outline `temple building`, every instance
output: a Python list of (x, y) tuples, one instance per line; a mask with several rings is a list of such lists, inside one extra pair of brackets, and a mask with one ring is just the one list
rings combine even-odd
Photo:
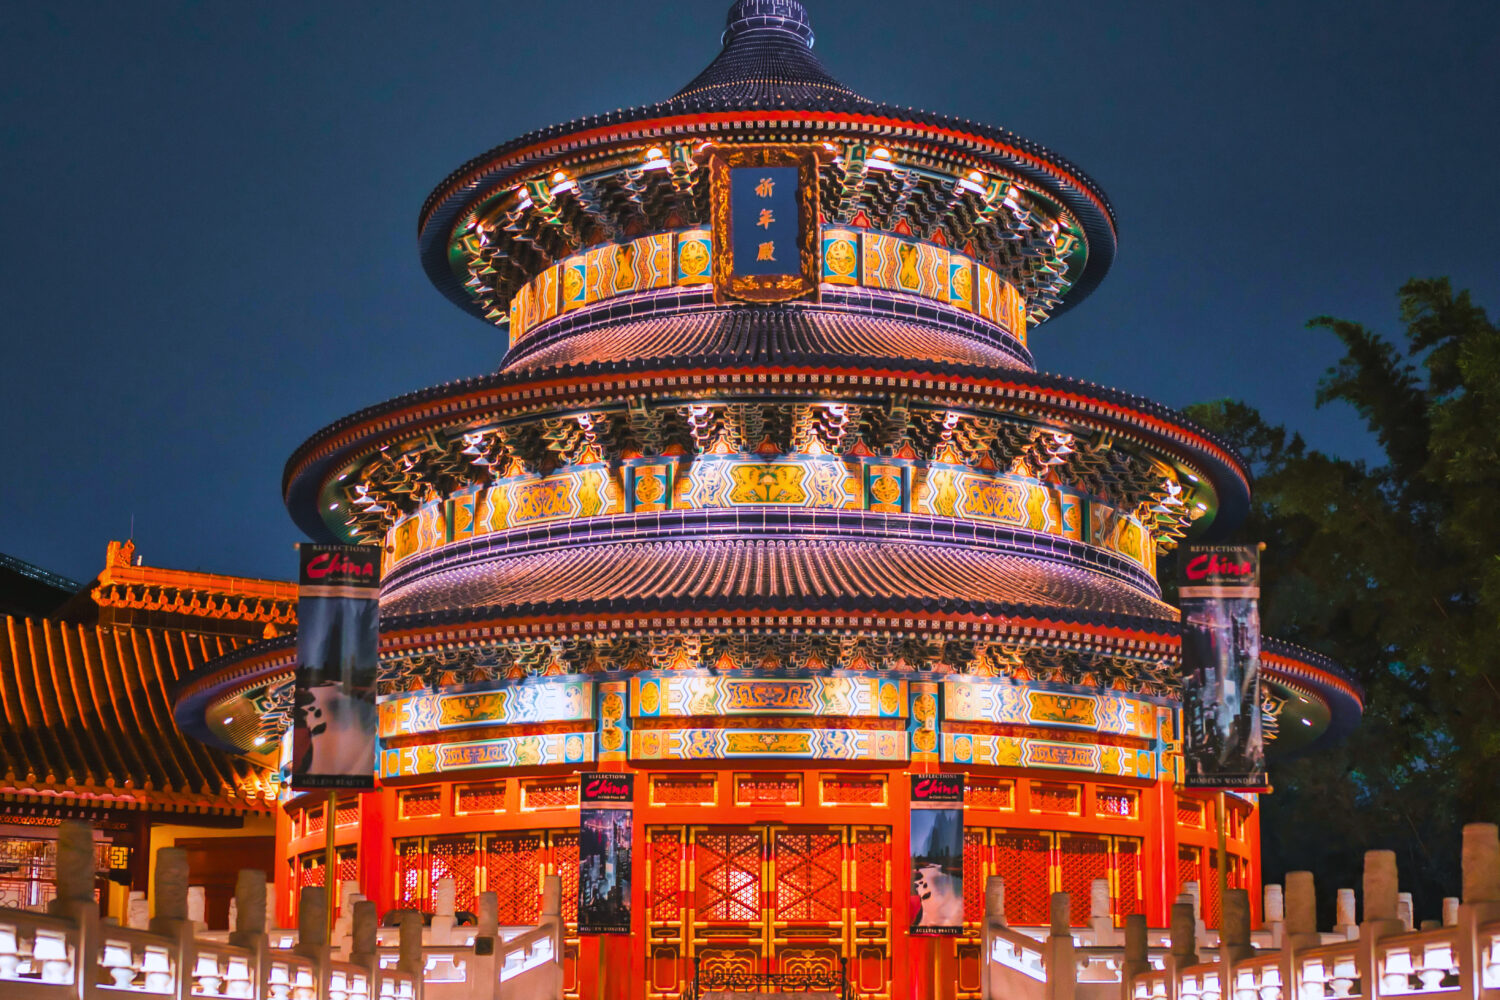
[(249, 760), (210, 748), (184, 735), (172, 721), (171, 691), (183, 677), (253, 640), (295, 628), (295, 585), (142, 566), (131, 542), (110, 542), (103, 571), (86, 585), (0, 555), (0, 907), (37, 908), (51, 900), (56, 879), (56, 830), (63, 819), (89, 819), (96, 828), (96, 891), (105, 913), (125, 922), (131, 893), (146, 894), (156, 848), (175, 845), (188, 850), (206, 898), (205, 919), (223, 924), (239, 867), (266, 867), (273, 859), (278, 785), (275, 775)]
[[(494, 890), (506, 926), (535, 923), (543, 874), (561, 874), (565, 914), (576, 931), (580, 772), (607, 771), (634, 777), (629, 936), (571, 935), (567, 992), (593, 998), (598, 968), (614, 968), (632, 999), (679, 997), (698, 969), (768, 972), (845, 968), (864, 997), (976, 996), (984, 876), (1003, 875), (1011, 924), (1046, 924), (1050, 892), (1070, 892), (1075, 923), (1088, 921), (1092, 884), (1106, 879), (1113, 917), (1142, 912), (1158, 928), (1184, 886), (1201, 885), (1205, 920), (1216, 924), (1214, 812), (1207, 796), (1179, 789), (1179, 612), (1162, 598), (1156, 562), (1183, 541), (1225, 538), (1247, 514), (1249, 490), (1244, 462), (1212, 434), (1147, 398), (1036, 370), (1048, 320), (1080, 305), (1107, 274), (1116, 251), (1115, 215), (1103, 190), (1068, 160), (1007, 130), (880, 103), (837, 81), (817, 59), (809, 15), (796, 0), (739, 0), (730, 10), (719, 56), (670, 99), (531, 132), (463, 164), (433, 192), (419, 214), (420, 261), (441, 294), (506, 339), (500, 370), (373, 405), (316, 433), (289, 460), (282, 486), (291, 517), (313, 540), (384, 545), (377, 789), (326, 814), (322, 796), (283, 796), (275, 828), (279, 919), (288, 925), (299, 886), (325, 884), (324, 833), (335, 823), (338, 885), (353, 879), (381, 909), (432, 908), (439, 880), (455, 879), (460, 910)], [(251, 641), (231, 637), (175, 663), (174, 717), (223, 775), (274, 772), (289, 711), (296, 636)], [(962, 906), (970, 931), (945, 938), (913, 935), (911, 774), (964, 775)], [(1321, 656), (1266, 639), (1264, 712), (1277, 752), (1308, 752), (1348, 731), (1362, 711), (1360, 690)], [(1231, 795), (1227, 826), (1229, 884), (1260, 893), (1258, 799)]]

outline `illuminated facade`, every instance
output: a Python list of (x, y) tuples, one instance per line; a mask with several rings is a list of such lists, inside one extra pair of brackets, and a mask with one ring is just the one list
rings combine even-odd
[[(695, 966), (795, 972), (844, 962), (868, 997), (908, 996), (938, 980), (977, 993), (976, 939), (908, 936), (909, 773), (949, 771), (967, 775), (965, 908), (977, 927), (985, 874), (1003, 874), (1012, 924), (1045, 924), (1048, 893), (1070, 891), (1077, 923), (1087, 921), (1092, 880), (1107, 879), (1115, 915), (1142, 912), (1158, 927), (1185, 882), (1205, 885), (1205, 917), (1214, 924), (1212, 808), (1176, 789), (1177, 611), (1161, 599), (1155, 562), (1186, 536), (1218, 538), (1234, 528), (1249, 503), (1244, 465), (1226, 446), (1169, 409), (1125, 393), (1035, 371), (1030, 341), (1047, 319), (1079, 304), (1106, 274), (1115, 251), (1114, 217), (1102, 191), (1069, 162), (1010, 132), (868, 101), (831, 77), (814, 56), (808, 15), (794, 0), (739, 0), (713, 64), (670, 100), (534, 132), (465, 164), (430, 196), (419, 219), (422, 264), (448, 299), (509, 335), (500, 371), (378, 404), (320, 431), (290, 459), (283, 487), (291, 515), (314, 539), (384, 543), (379, 788), (338, 814), (339, 880), (357, 878), (382, 909), (430, 906), (437, 879), (454, 877), (463, 909), (484, 889), (499, 893), (502, 925), (534, 922), (542, 873), (561, 873), (569, 919), (576, 917), (579, 772), (630, 771), (636, 779), (631, 936), (573, 941), (568, 990), (591, 997), (600, 963), (628, 971), (629, 997), (677, 997)], [(286, 636), (238, 651), (197, 672), (175, 701), (179, 723), (208, 742), (271, 766), (288, 709), (295, 640)], [(1305, 749), (1354, 723), (1361, 697), (1331, 663), (1267, 640), (1268, 712), (1282, 748)], [(298, 886), (323, 883), (321, 800), (288, 800), (278, 835), (284, 922)], [(1245, 796), (1229, 809), (1230, 884), (1259, 887), (1257, 802)]]

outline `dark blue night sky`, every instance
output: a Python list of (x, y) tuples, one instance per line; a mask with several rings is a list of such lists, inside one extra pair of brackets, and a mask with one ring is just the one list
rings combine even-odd
[[(4, 364), (0, 550), (84, 580), (101, 568), (106, 540), (134, 533), (148, 564), (290, 578), (298, 535), (279, 502), (282, 462), (307, 435), (350, 411), (393, 395), (494, 368), (504, 334), (460, 313), (429, 287), (416, 259), (415, 222), (423, 197), (464, 160), (533, 127), (670, 95), (713, 58), (728, 0), (536, 3), (9, 3), (0, 14), (0, 200)], [(865, 96), (1004, 125), (1078, 162), (1113, 198), (1122, 241), (1115, 270), (1087, 303), (1034, 336), (1039, 365), (1180, 404), (1229, 395), (1242, 397), (1336, 453), (1365, 456), (1371, 448), (1351, 411), (1311, 406), (1318, 376), (1337, 355), (1333, 342), (1302, 325), (1323, 312), (1395, 328), (1395, 290), (1410, 275), (1450, 275), (1493, 311), (1500, 307), (1499, 6), (1487, 3), (1027, 4), (970, 0), (946, 6), (884, 0), (808, 0), (824, 64)]]

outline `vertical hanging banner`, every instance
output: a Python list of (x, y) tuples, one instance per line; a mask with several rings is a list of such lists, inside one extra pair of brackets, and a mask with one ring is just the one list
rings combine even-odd
[(579, 933), (584, 934), (630, 934), (631, 861), (633, 806), (633, 775), (612, 773), (585, 773), (580, 776), (579, 902), (578, 907)]
[(1244, 546), (1189, 546), (1183, 555), (1183, 574), (1179, 592), (1182, 616), (1182, 647), (1184, 787), (1210, 789), (1267, 789), (1260, 687), (1259, 546)]
[(782, 302), (813, 294), (818, 288), (819, 275), (817, 154), (806, 147), (738, 147), (713, 152), (709, 160), (715, 284), (717, 296), (756, 302)]
[(298, 652), (294, 688), (289, 782), (292, 789), (373, 789), (376, 758), (376, 679), (378, 663), (380, 570), (382, 551), (378, 546), (301, 545), (299, 545)]
[(911, 890), (909, 900), (909, 933), (916, 935), (959, 935), (963, 933), (964, 913), (963, 871), (964, 849), (964, 776), (949, 774), (911, 775), (910, 851), (911, 855)]

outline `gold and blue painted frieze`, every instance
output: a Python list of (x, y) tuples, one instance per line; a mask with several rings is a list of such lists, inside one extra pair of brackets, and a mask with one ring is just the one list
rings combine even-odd
[(595, 734), (591, 732), (516, 735), (474, 741), (428, 744), (382, 749), (380, 753), (380, 777), (390, 779), (494, 768), (589, 764), (595, 761)]
[(1153, 741), (1162, 736), (1164, 726), (1170, 727), (1170, 708), (1136, 696), (1112, 691), (1069, 691), (1041, 688), (1002, 677), (949, 676), (943, 680), (944, 719), (953, 721), (1025, 726), (1043, 726), (1075, 729)]
[(855, 718), (899, 719), (905, 715), (907, 681), (870, 676), (821, 676), (786, 678), (766, 678), (668, 674), (658, 677), (640, 677), (630, 679), (630, 709), (632, 718), (656, 719), (660, 718), (749, 715), (824, 716)]
[(905, 733), (895, 730), (713, 728), (709, 729), (637, 729), (630, 734), (631, 759), (641, 761), (696, 761), (762, 758), (854, 762), (858, 761), (897, 763), (907, 761)]
[(734, 508), (777, 507), (919, 515), (1013, 528), (1082, 543), (1115, 555), (1148, 574), (1155, 574), (1157, 553), (1152, 534), (1139, 519), (1069, 488), (1009, 473), (986, 472), (961, 465), (864, 456), (709, 454), (688, 462), (672, 457), (577, 465), (545, 476), (520, 475), (501, 478), (484, 487), (470, 487), (445, 500), (430, 502), (393, 524), (386, 537), (386, 571), (394, 569), (410, 558), (456, 542), (521, 528), (572, 523), (617, 515)]
[(594, 717), (594, 682), (579, 678), (535, 678), (504, 683), (485, 690), (464, 690), (448, 693), (421, 692), (388, 698), (379, 704), (379, 735), (383, 739), (485, 726), (523, 725), (590, 720)]
[(941, 734), (941, 759), (943, 763), (992, 767), (1011, 767), (1078, 772), (1125, 778), (1156, 779), (1160, 765), (1160, 756), (1156, 750), (1082, 742), (1078, 743), (1013, 735), (945, 732)]
[[(1027, 340), (1027, 309), (1021, 292), (992, 268), (959, 251), (909, 235), (842, 226), (822, 226), (816, 241), (819, 259), (817, 274), (821, 285), (865, 288), (935, 301), (978, 318), (1025, 345)], [(712, 233), (706, 227), (647, 235), (630, 241), (591, 248), (545, 270), (515, 293), (509, 305), (509, 344), (512, 349), (529, 339), (558, 317), (616, 297), (647, 293), (673, 287), (689, 287), (711, 283), (720, 262)]]

